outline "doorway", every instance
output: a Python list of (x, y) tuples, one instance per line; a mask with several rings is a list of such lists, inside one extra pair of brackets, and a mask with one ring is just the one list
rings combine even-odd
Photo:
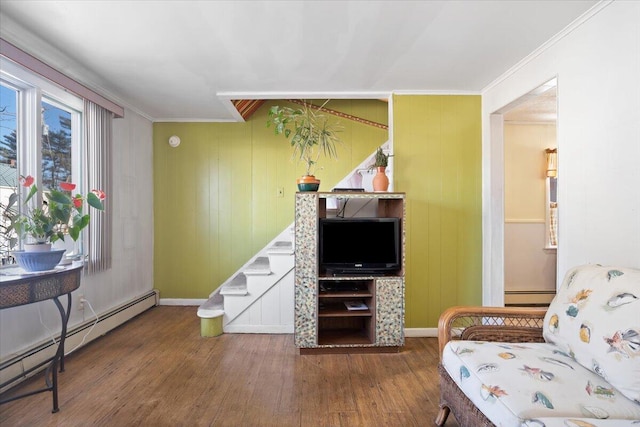
[(502, 121), (504, 187), (503, 248), (504, 305), (547, 306), (555, 294), (557, 270), (557, 202), (555, 189), (557, 181), (557, 84), (555, 78), (501, 109)]

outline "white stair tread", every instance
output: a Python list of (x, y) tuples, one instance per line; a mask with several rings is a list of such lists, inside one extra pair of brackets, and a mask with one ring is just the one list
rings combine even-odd
[(275, 243), (268, 249), (268, 253), (273, 254), (293, 254), (293, 243), (289, 241), (279, 241)]
[(246, 276), (242, 273), (238, 273), (230, 282), (222, 286), (219, 294), (226, 295), (245, 295), (248, 293), (246, 280)]
[(224, 311), (222, 303), (218, 300), (220, 298), (212, 297), (199, 306), (197, 313), (198, 316), (202, 318), (213, 318), (218, 317), (224, 315)]
[(246, 275), (266, 275), (271, 274), (271, 271), (268, 257), (258, 257), (242, 271)]
[(224, 297), (217, 293), (215, 293), (209, 297), (209, 299), (202, 303), (198, 309), (198, 317), (202, 317), (206, 319), (217, 317), (224, 315)]
[(210, 310), (199, 308), (197, 312), (198, 317), (208, 319), (212, 318), (216, 318), (224, 315), (224, 311), (222, 310)]

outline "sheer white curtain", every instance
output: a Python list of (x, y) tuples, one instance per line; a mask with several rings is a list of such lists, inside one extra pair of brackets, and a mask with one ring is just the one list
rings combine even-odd
[(104, 202), (104, 212), (95, 211), (91, 213), (91, 219), (86, 238), (88, 258), (87, 265), (88, 274), (106, 270), (110, 268), (112, 263), (112, 204), (110, 200), (112, 187), (111, 171), (112, 167), (111, 153), (112, 139), (112, 113), (99, 105), (85, 99), (84, 104), (84, 171), (83, 175), (84, 187), (89, 191), (96, 189), (106, 192), (107, 198)]

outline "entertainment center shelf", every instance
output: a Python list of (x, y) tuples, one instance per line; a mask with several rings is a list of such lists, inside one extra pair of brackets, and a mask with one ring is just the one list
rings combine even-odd
[(362, 344), (373, 344), (374, 332), (375, 294), (375, 285), (373, 280), (333, 280), (319, 277), (318, 308), (318, 345), (342, 345), (351, 343)]
[[(332, 353), (395, 352), (404, 344), (404, 232), (405, 193), (379, 193), (347, 192), (343, 193), (301, 192), (296, 194), (295, 247), (295, 343), (301, 354)], [(395, 224), (394, 233), (398, 248), (388, 253), (398, 258), (397, 262), (365, 264), (362, 271), (350, 269), (345, 271), (326, 269), (327, 260), (321, 258), (321, 219), (332, 218), (345, 214), (343, 226), (363, 222), (391, 222)], [(378, 253), (376, 249), (371, 251), (371, 236), (361, 236), (355, 244), (346, 232), (343, 240), (346, 252), (339, 256), (349, 259), (351, 254), (359, 251), (358, 244), (363, 242), (369, 255)], [(347, 203), (354, 209), (354, 214), (344, 213)], [(337, 205), (333, 210), (327, 207), (332, 204)], [(387, 221), (388, 217), (399, 220)]]

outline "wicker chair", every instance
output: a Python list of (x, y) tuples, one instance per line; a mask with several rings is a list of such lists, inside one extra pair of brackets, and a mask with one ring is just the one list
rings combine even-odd
[[(507, 342), (544, 342), (542, 334), (542, 326), (546, 310), (535, 308), (472, 307), (453, 307), (448, 309), (440, 316), (438, 329), (439, 347), (440, 358), (447, 342), (454, 340), (465, 340)], [(450, 377), (441, 363), (439, 367), (440, 381), (440, 410), (435, 420), (435, 424), (439, 426), (444, 425), (451, 411), (461, 427), (494, 426), (492, 422), (487, 419), (464, 394)]]

